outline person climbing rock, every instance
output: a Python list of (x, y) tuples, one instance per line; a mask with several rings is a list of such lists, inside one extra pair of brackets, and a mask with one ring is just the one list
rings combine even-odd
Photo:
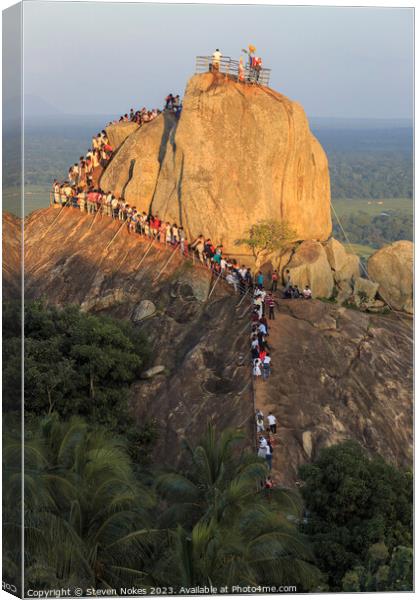
[(258, 452), (258, 456), (265, 459), (267, 451), (267, 447), (268, 447), (267, 441), (264, 436), (260, 436), (259, 439), (259, 445)]
[(262, 364), (263, 368), (262, 372), (263, 380), (267, 380), (269, 377), (271, 373), (271, 357), (269, 352), (267, 351)]
[(272, 468), (273, 450), (273, 449), (271, 444), (269, 440), (266, 440), (266, 445), (265, 452), (266, 450), (265, 458), (269, 469), (271, 472)]
[(264, 432), (264, 422), (263, 417), (262, 415), (258, 415), (256, 419), (257, 433)]
[(262, 375), (261, 368), (261, 363), (262, 365), (260, 358), (258, 357), (259, 358), (255, 358), (253, 362), (253, 374), (256, 379)]
[(273, 434), (276, 434), (277, 421), (276, 417), (271, 413), (273, 412), (269, 412), (267, 419), (270, 430)]

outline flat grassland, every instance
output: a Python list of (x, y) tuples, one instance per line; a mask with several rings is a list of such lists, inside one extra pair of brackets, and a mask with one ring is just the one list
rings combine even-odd
[(407, 198), (386, 198), (382, 199), (336, 199), (331, 201), (339, 217), (346, 215), (347, 216), (353, 213), (360, 211), (367, 213), (371, 216), (375, 216), (388, 211), (401, 211), (406, 213), (412, 215), (414, 211), (414, 204), (413, 199)]

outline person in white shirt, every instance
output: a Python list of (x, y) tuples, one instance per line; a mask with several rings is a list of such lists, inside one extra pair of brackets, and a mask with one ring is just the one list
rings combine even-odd
[(211, 70), (214, 71), (219, 71), (220, 69), (220, 63), (222, 56), (222, 54), (219, 49), (216, 49), (212, 56), (212, 61)]
[(276, 428), (277, 420), (275, 416), (270, 412), (268, 413), (267, 419), (269, 426), (270, 430), (274, 435), (276, 432)]
[[(229, 272), (226, 277), (226, 282), (234, 287), (235, 294), (237, 291), (237, 279), (235, 275), (231, 272)], [(222, 272), (223, 274), (223, 269)]]
[(117, 198), (115, 197), (113, 197), (111, 205), (112, 205), (112, 218), (117, 220), (118, 216), (119, 202)]
[(266, 456), (268, 445), (266, 439), (262, 436), (260, 436), (259, 441), (258, 457), (265, 458)]
[(260, 296), (259, 296), (254, 300), (254, 304), (256, 308), (258, 311), (259, 318), (261, 319), (263, 311), (263, 302)]
[(304, 290), (303, 290), (302, 294), (305, 300), (306, 299), (311, 299), (312, 297), (312, 292), (308, 285), (306, 285)]
[(271, 370), (271, 357), (269, 352), (267, 352), (266, 355), (263, 360), (263, 368), (262, 375), (264, 380), (267, 380), (270, 374)]

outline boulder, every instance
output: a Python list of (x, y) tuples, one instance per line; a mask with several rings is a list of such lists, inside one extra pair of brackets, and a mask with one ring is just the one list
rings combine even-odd
[(353, 279), (360, 276), (360, 261), (358, 256), (354, 254), (349, 254), (344, 246), (332, 237), (324, 246), (330, 266), (333, 271), (333, 275), (334, 281), (338, 283), (344, 281)]
[(337, 294), (336, 300), (338, 304), (341, 304), (349, 299), (353, 294), (353, 289), (348, 280), (343, 280), (338, 283), (337, 286), (338, 293)]
[(370, 305), (374, 301), (376, 294), (378, 290), (379, 284), (368, 279), (357, 277), (354, 282), (354, 300), (356, 305), (358, 306), (361, 304)]
[(334, 280), (338, 283), (346, 281), (350, 281), (360, 277), (360, 260), (358, 256), (353, 254), (347, 254), (347, 259), (342, 268), (338, 270), (333, 273)]
[(399, 241), (382, 248), (373, 254), (368, 260), (368, 272), (370, 277), (379, 283), (379, 294), (383, 300), (395, 309), (404, 311), (411, 314), (413, 313), (413, 276), (414, 244), (410, 241)]
[(329, 263), (331, 267), (334, 271), (340, 271), (345, 264), (347, 260), (347, 252), (344, 246), (340, 242), (333, 238), (330, 238), (324, 246)]
[(116, 287), (116, 289), (106, 294), (98, 292), (81, 303), (80, 308), (82, 312), (95, 311), (99, 311), (111, 308), (122, 303), (127, 300), (130, 300), (131, 296), (122, 289)]
[(111, 146), (115, 152), (125, 140), (128, 136), (138, 129), (139, 127), (136, 123), (130, 122), (117, 122), (119, 123), (112, 124), (106, 127), (106, 132)]
[(334, 283), (331, 270), (324, 247), (321, 243), (314, 241), (304, 241), (296, 250), (287, 266), (292, 284), (297, 285), (301, 292), (307, 284), (312, 290), (313, 297), (319, 297), (328, 298), (332, 295)]
[(134, 309), (131, 318), (133, 322), (139, 322), (149, 317), (153, 316), (156, 312), (156, 308), (155, 304), (151, 301), (146, 299), (141, 301)]
[[(143, 210), (149, 201), (152, 212), (171, 222), (182, 222), (188, 241), (203, 233), (217, 243), (223, 243), (226, 252), (242, 261), (254, 262), (249, 247), (236, 245), (236, 241), (247, 236), (252, 225), (261, 220), (272, 219), (287, 222), (295, 234), (293, 240), (315, 239), (327, 240), (331, 232), (330, 187), (327, 158), (322, 148), (311, 132), (303, 108), (279, 93), (259, 86), (245, 86), (214, 72), (192, 76), (186, 89), (181, 116), (172, 129), (164, 131), (166, 113), (128, 138), (109, 165), (101, 181), (102, 187), (121, 193)], [(143, 192), (145, 171), (148, 170), (147, 193)]]
[(165, 366), (163, 365), (157, 365), (155, 366), (150, 368), (146, 370), (141, 374), (141, 378), (144, 379), (150, 379), (154, 377), (159, 374), (163, 373), (165, 370)]

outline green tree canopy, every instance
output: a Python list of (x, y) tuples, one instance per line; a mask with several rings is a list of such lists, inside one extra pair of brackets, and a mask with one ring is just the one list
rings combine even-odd
[(342, 444), (323, 449), (314, 464), (301, 466), (300, 475), (304, 482), (302, 493), (308, 513), (307, 520), (304, 530), (312, 539), (316, 552), (318, 566), (328, 574), (330, 587), (335, 590), (341, 589), (343, 578), (346, 574), (346, 586), (357, 585), (354, 569), (377, 561), (376, 567), (387, 559), (378, 552), (384, 544), (383, 552), (391, 556), (397, 546), (412, 547), (412, 477), (410, 472), (400, 470), (388, 464), (380, 457), (370, 458), (358, 443), (349, 441)]
[[(112, 435), (102, 428), (91, 429), (84, 420), (75, 417), (64, 423), (55, 414), (41, 419), (35, 418), (27, 428), (24, 450), (25, 472), (24, 488), (25, 550), (25, 575), (27, 587), (39, 589), (72, 585), (105, 587), (132, 583), (142, 577), (142, 556), (150, 546), (154, 534), (150, 527), (152, 512), (155, 502), (153, 491), (147, 488), (137, 479), (123, 438)], [(4, 509), (6, 542), (14, 547), (17, 530), (11, 523), (19, 523), (23, 504), (18, 500), (21, 483), (20, 439), (7, 432), (3, 451), (5, 492)]]
[[(25, 410), (27, 414), (45, 415), (56, 412), (65, 418), (75, 415), (81, 415), (114, 429), (123, 431), (127, 427), (128, 415), (128, 396), (130, 384), (138, 377), (148, 358), (149, 350), (146, 339), (127, 324), (105, 317), (97, 317), (82, 313), (77, 307), (71, 306), (59, 309), (39, 301), (25, 304), (25, 332), (24, 345), (25, 367)], [(20, 331), (16, 331), (9, 325), (6, 329), (6, 347), (14, 351), (7, 362), (5, 375), (10, 385), (18, 388), (19, 364), (12, 358), (20, 347)], [(6, 311), (7, 323), (17, 320), (10, 305)], [(18, 400), (13, 397), (10, 407)]]
[(249, 236), (235, 241), (236, 245), (245, 245), (249, 247), (253, 253), (254, 257), (257, 258), (262, 254), (266, 254), (284, 249), (296, 236), (296, 232), (289, 226), (287, 222), (272, 220), (264, 220), (253, 225), (249, 231)]
[(187, 459), (183, 471), (163, 474), (156, 482), (156, 491), (164, 504), (159, 523), (168, 529), (168, 544), (162, 546), (159, 553), (160, 558), (154, 571), (154, 577), (163, 584), (170, 573), (177, 585), (188, 586), (212, 584), (219, 585), (269, 585), (294, 584), (301, 590), (316, 589), (322, 575), (314, 565), (312, 553), (307, 539), (299, 533), (296, 523), (301, 513), (302, 506), (298, 495), (281, 489), (270, 490), (269, 497), (261, 485), (267, 474), (267, 467), (263, 460), (241, 448), (244, 437), (242, 432), (229, 430), (219, 433), (210, 425), (206, 434), (197, 446), (186, 445)]

